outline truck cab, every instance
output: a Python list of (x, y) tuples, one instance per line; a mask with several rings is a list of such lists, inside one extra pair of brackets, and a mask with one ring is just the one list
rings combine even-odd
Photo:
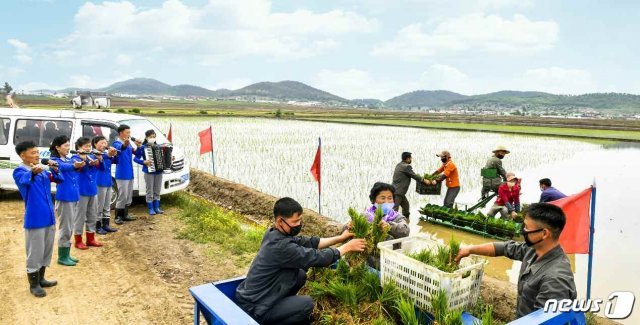
[[(39, 148), (41, 158), (48, 158), (50, 154), (49, 147), (54, 137), (64, 134), (70, 137), (73, 149), (73, 143), (81, 136), (91, 138), (101, 135), (108, 139), (110, 144), (117, 139), (118, 135), (116, 130), (122, 123), (131, 126), (131, 136), (137, 139), (144, 139), (145, 130), (153, 129), (157, 136), (156, 141), (160, 144), (169, 143), (164, 134), (155, 125), (145, 118), (133, 115), (102, 112), (81, 112), (66, 110), (0, 108), (0, 190), (17, 190), (12, 175), (13, 169), (22, 162), (14, 149), (16, 144), (25, 141), (33, 141)], [(186, 188), (189, 183), (189, 167), (184, 158), (184, 151), (174, 146), (172, 152), (174, 159), (170, 168), (163, 173), (163, 183), (161, 194), (166, 194)], [(142, 196), (146, 195), (144, 179), (141, 166), (134, 163), (134, 196)], [(117, 191), (113, 192), (112, 203), (116, 200)], [(112, 175), (115, 175), (115, 164), (112, 168)], [(55, 192), (55, 185), (51, 188)], [(114, 181), (114, 191), (116, 186)]]

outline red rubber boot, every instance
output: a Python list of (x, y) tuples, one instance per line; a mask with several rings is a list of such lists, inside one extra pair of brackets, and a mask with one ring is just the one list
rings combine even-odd
[(87, 246), (98, 247), (102, 247), (103, 245), (103, 244), (96, 241), (95, 238), (95, 233), (88, 232), (86, 233), (87, 241)]
[(82, 235), (74, 235), (75, 245), (74, 245), (76, 249), (85, 250), (89, 248), (83, 243), (82, 239)]

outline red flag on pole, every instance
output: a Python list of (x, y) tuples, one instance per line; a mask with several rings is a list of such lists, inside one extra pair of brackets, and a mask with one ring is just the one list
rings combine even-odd
[(592, 188), (589, 188), (579, 193), (565, 198), (550, 202), (548, 202), (561, 208), (565, 214), (566, 218), (566, 223), (559, 239), (559, 241), (566, 254), (589, 254), (590, 224), (590, 209)]
[(200, 141), (200, 153), (201, 155), (208, 152), (213, 152), (212, 135), (212, 130), (211, 125), (210, 127), (198, 133)]
[(319, 188), (320, 190), (321, 178), (321, 145), (319, 144), (313, 163), (310, 170), (314, 178), (319, 184)]
[(167, 138), (170, 143), (172, 143), (172, 125), (170, 122), (170, 126), (167, 136)]

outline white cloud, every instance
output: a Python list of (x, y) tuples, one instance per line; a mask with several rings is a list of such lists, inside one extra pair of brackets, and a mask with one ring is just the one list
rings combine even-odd
[(496, 15), (470, 14), (461, 17), (446, 19), (428, 33), (426, 25), (420, 23), (408, 25), (399, 31), (394, 40), (381, 43), (375, 46), (371, 54), (377, 56), (395, 56), (407, 59), (414, 59), (442, 54), (452, 53), (470, 50), (477, 50), (489, 52), (516, 52), (535, 51), (548, 49), (554, 46), (558, 38), (558, 24), (553, 21), (532, 21), (522, 15), (514, 15), (512, 19), (506, 19)]
[(6, 41), (14, 48), (15, 52), (14, 58), (21, 63), (28, 64), (32, 62), (31, 51), (30, 46), (26, 43), (16, 39), (10, 39)]
[(116, 62), (118, 65), (122, 65), (126, 66), (131, 65), (132, 61), (132, 58), (128, 55), (123, 54), (119, 54), (116, 58)]
[(351, 69), (338, 71), (325, 69), (320, 71), (314, 79), (312, 83), (315, 87), (329, 92), (335, 95), (349, 99), (365, 98), (388, 99), (413, 89), (418, 86), (418, 82), (397, 82), (384, 78), (379, 78), (372, 76), (369, 72), (357, 69)]
[(582, 94), (592, 92), (597, 92), (598, 88), (590, 72), (586, 70), (576, 69), (568, 69), (557, 67), (550, 67), (548, 68), (540, 68), (527, 70), (520, 79), (514, 82), (515, 86), (522, 90), (530, 90), (541, 91), (558, 94)]
[(519, 8), (529, 8), (533, 6), (534, 2), (533, 0), (476, 0), (472, 2), (474, 2), (478, 7), (486, 9), (493, 9), (514, 8), (512, 7)]
[[(117, 54), (124, 56), (116, 63), (125, 65), (130, 62), (126, 57), (145, 57), (151, 49), (158, 55), (166, 56), (168, 61), (173, 57), (190, 57), (188, 61), (212, 65), (250, 55), (257, 55), (278, 58), (310, 57), (337, 48), (339, 44), (339, 37), (346, 34), (372, 32), (378, 28), (378, 22), (353, 12), (338, 10), (318, 13), (306, 10), (298, 10), (290, 12), (273, 12), (270, 0), (211, 0), (204, 6), (190, 6), (178, 0), (167, 0), (159, 7), (141, 8), (128, 1), (96, 4), (88, 2), (81, 6), (74, 18), (75, 30), (55, 44), (55, 55), (70, 62), (90, 65)], [(76, 51), (77, 44), (82, 44), (82, 51)]]
[(41, 82), (29, 82), (27, 83), (18, 85), (16, 88), (19, 91), (25, 91), (42, 90), (46, 89), (51, 90), (55, 90), (60, 89), (60, 87)]
[(436, 90), (447, 90), (466, 94), (470, 94), (474, 91), (471, 78), (456, 68), (447, 65), (439, 64), (434, 64), (429, 66), (425, 72), (423, 72), (420, 78), (420, 85), (421, 89)]

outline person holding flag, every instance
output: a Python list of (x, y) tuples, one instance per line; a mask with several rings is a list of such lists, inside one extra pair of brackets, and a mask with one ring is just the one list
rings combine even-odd
[(516, 308), (517, 316), (521, 317), (544, 307), (547, 300), (554, 299), (574, 299), (578, 296), (570, 263), (560, 243), (560, 236), (566, 224), (566, 215), (560, 207), (546, 203), (534, 203), (527, 208), (521, 233), (526, 242), (508, 241), (461, 247), (456, 262), (472, 254), (487, 256), (505, 256), (514, 260), (522, 261), (517, 288), (517, 303)]

